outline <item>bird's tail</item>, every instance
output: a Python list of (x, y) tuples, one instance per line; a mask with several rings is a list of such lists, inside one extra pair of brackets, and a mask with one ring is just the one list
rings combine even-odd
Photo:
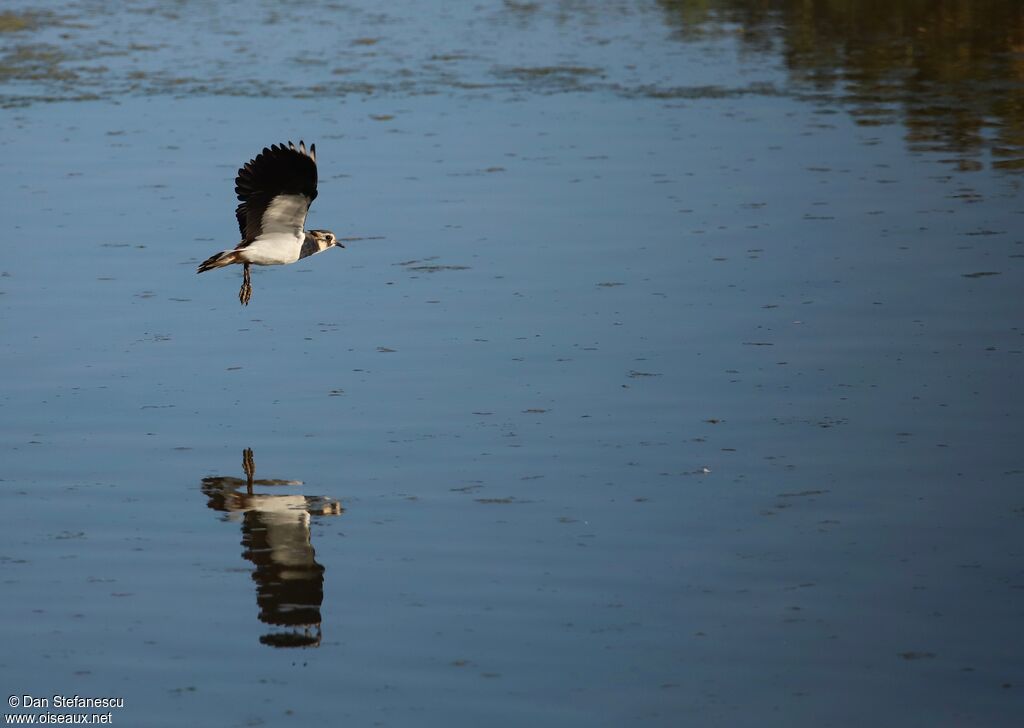
[(197, 273), (201, 273), (210, 270), (241, 262), (237, 255), (238, 250), (227, 250), (215, 254), (204, 261), (197, 267)]

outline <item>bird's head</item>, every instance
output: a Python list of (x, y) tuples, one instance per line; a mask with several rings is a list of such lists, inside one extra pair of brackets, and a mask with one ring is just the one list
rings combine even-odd
[(345, 247), (341, 241), (330, 231), (324, 230), (310, 230), (309, 233), (315, 239), (320, 251), (333, 247)]

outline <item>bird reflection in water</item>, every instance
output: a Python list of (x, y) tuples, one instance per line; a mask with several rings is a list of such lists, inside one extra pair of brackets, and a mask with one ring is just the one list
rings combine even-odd
[(256, 583), (260, 620), (275, 629), (259, 638), (261, 643), (276, 647), (316, 647), (321, 641), (321, 606), (323, 599), (324, 567), (315, 560), (315, 552), (311, 544), (310, 517), (340, 515), (344, 510), (339, 502), (331, 498), (256, 491), (303, 484), (300, 480), (255, 479), (255, 465), (252, 448), (243, 450), (243, 468), (247, 478), (219, 477), (203, 477), (201, 489), (208, 498), (208, 507), (226, 513), (225, 520), (241, 522), (243, 556), (254, 564), (253, 579)]

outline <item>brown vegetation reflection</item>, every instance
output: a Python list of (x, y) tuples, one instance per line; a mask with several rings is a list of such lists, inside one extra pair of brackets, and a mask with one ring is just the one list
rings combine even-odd
[(1018, 171), (1024, 169), (1024, 3), (1019, 0), (658, 0), (679, 39), (726, 33), (736, 35), (746, 49), (780, 52), (797, 90), (841, 100), (862, 126), (901, 122), (907, 127), (907, 141), (913, 150), (946, 153), (964, 170), (982, 169), (988, 160), (993, 168)]
[(321, 607), (323, 599), (324, 567), (316, 561), (310, 533), (310, 516), (340, 515), (344, 510), (338, 501), (326, 497), (256, 492), (260, 489), (302, 485), (302, 480), (255, 479), (254, 452), (248, 448), (243, 451), (243, 469), (247, 478), (221, 477), (203, 477), (201, 489), (208, 499), (207, 507), (226, 513), (225, 520), (241, 522), (243, 555), (256, 566), (251, 576), (256, 583), (259, 619), (274, 629), (260, 637), (261, 643), (277, 647), (316, 647), (321, 641)]

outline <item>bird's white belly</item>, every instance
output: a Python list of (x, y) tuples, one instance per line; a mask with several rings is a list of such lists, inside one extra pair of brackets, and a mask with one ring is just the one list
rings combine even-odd
[(302, 244), (304, 240), (304, 235), (288, 233), (267, 233), (260, 236), (242, 250), (242, 258), (246, 261), (256, 265), (268, 265), (291, 264), (299, 259)]

